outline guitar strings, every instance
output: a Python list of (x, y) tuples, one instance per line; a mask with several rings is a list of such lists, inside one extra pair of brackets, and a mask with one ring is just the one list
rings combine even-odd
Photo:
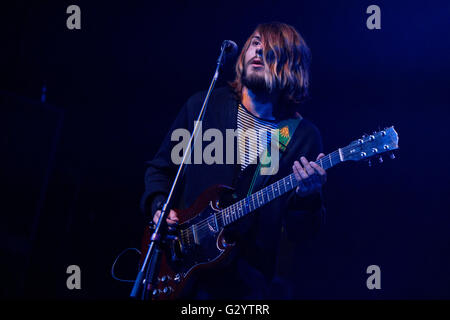
[[(205, 230), (210, 231), (210, 223), (219, 218), (222, 220), (222, 224), (227, 225), (250, 213), (260, 207), (298, 186), (298, 184), (293, 174), (288, 176), (254, 193), (251, 198), (245, 198), (226, 208), (220, 211), (215, 212), (208, 217), (195, 224), (197, 235), (200, 239), (205, 234)], [(192, 226), (181, 230), (182, 234), (188, 236), (193, 231), (188, 229), (193, 227)], [(274, 186), (279, 183), (279, 181), (284, 181), (283, 185)], [(261, 204), (260, 198), (265, 202)], [(275, 196), (275, 192), (280, 193)], [(287, 179), (291, 182), (286, 183)], [(274, 194), (273, 199), (271, 194)]]
[[(269, 202), (273, 200), (277, 197), (291, 190), (298, 185), (296, 179), (293, 185), (292, 182), (293, 173), (276, 182), (256, 192), (250, 196), (241, 200), (234, 204), (218, 212), (215, 212), (208, 217), (195, 224), (197, 236), (199, 238), (206, 234), (205, 231), (210, 231), (210, 223), (213, 217), (216, 221), (218, 218), (222, 218), (223, 223), (225, 226), (237, 220)], [(274, 193), (274, 185), (280, 183), (278, 182), (283, 181), (284, 187), (285, 190), (277, 196), (271, 199), (269, 199), (269, 194), (270, 192)], [(325, 158), (326, 157), (330, 158), (330, 164), (333, 165), (331, 159), (336, 160), (338, 157), (340, 163), (340, 156), (337, 150), (320, 159), (316, 163)], [(182, 235), (189, 235), (192, 230), (189, 230), (192, 226), (185, 229), (181, 230)], [(243, 212), (242, 216), (239, 214), (244, 208), (245, 202), (249, 202), (250, 205), (246, 206), (247, 210), (251, 209), (247, 212)], [(260, 204), (258, 192), (263, 200), (264, 204)], [(230, 222), (226, 221), (225, 220), (224, 214), (228, 216)], [(265, 195), (268, 200), (269, 201), (264, 200)], [(279, 185), (278, 189), (283, 190)], [(286, 180), (291, 180), (286, 184)], [(233, 213), (227, 214), (227, 212), (235, 212)], [(256, 199), (256, 205), (254, 204)], [(252, 204), (254, 208), (251, 208)], [(339, 163), (335, 161), (336, 164)], [(247, 198), (251, 197), (251, 199)]]
[[(235, 203), (220, 211), (215, 212), (208, 217), (195, 224), (195, 228), (198, 238), (200, 238), (207, 233), (204, 232), (210, 230), (210, 221), (214, 216), (214, 220), (221, 218), (225, 225), (225, 226), (237, 220), (262, 206), (259, 202), (258, 193), (261, 195), (264, 203), (263, 205), (273, 200), (277, 197), (291, 190), (298, 185), (297, 181), (295, 179), (295, 186), (290, 183), (286, 184), (285, 180), (292, 180), (293, 173), (274, 183)], [(273, 194), (273, 186), (283, 180), (284, 188), (278, 187), (279, 190), (285, 189), (283, 192), (266, 202), (265, 203), (264, 197), (265, 195), (267, 199), (271, 188)], [(249, 211), (240, 216), (239, 212), (237, 217), (231, 213), (228, 214), (230, 222), (225, 222), (224, 214), (227, 214), (227, 211), (233, 212), (232, 207), (236, 207), (235, 213), (243, 209), (243, 205), (246, 201), (250, 203), (248, 206)], [(319, 162), (326, 157), (330, 158), (330, 163), (332, 166), (334, 161), (337, 165), (340, 161), (340, 153), (337, 150), (327, 155), (316, 161), (316, 163)], [(180, 230), (181, 234), (189, 236), (192, 226)], [(236, 209), (241, 206), (241, 209)], [(243, 204), (239, 205), (242, 201)], [(339, 162), (336, 162), (338, 158)], [(247, 199), (251, 197), (251, 200)], [(254, 209), (251, 209), (252, 205)]]
[[(195, 228), (198, 238), (202, 238), (203, 235), (208, 234), (204, 232), (210, 230), (210, 221), (213, 217), (216, 222), (218, 218), (222, 218), (223, 225), (225, 226), (237, 220), (273, 200), (277, 197), (291, 190), (298, 185), (297, 181), (295, 179), (295, 185), (290, 184), (289, 182), (287, 187), (285, 180), (291, 180), (292, 173), (274, 183), (231, 205), (221, 211), (215, 212), (208, 217), (195, 224)], [(338, 149), (314, 162), (318, 164), (322, 163), (321, 167), (324, 167), (322, 159), (328, 158), (330, 165), (326, 170), (343, 161), (341, 159), (341, 154)], [(272, 188), (272, 193), (274, 193), (274, 185), (279, 183), (283, 181), (285, 191), (284, 191), (270, 200), (269, 197), (270, 188)], [(358, 146), (357, 142), (353, 142), (353, 143), (340, 149), (343, 156), (348, 150)], [(182, 237), (189, 236), (192, 226), (179, 230)], [(227, 211), (235, 213), (228, 213), (229, 219), (230, 222), (226, 222), (224, 216), (227, 212)], [(264, 204), (260, 205), (258, 193), (262, 197)], [(267, 196), (268, 201), (264, 200), (264, 196)], [(238, 214), (244, 209), (243, 215)], [(255, 208), (251, 209), (251, 202)], [(246, 202), (250, 203), (247, 207), (245, 205)], [(250, 209), (248, 212), (245, 212), (244, 206), (247, 210)], [(257, 201), (255, 206), (255, 196)], [(282, 190), (279, 186), (278, 189)], [(231, 208), (235, 207), (235, 209)]]
[[(250, 201), (245, 201), (248, 198), (245, 198), (234, 204), (220, 211), (216, 212), (212, 214), (207, 218), (195, 224), (196, 228), (195, 229), (198, 237), (201, 238), (205, 234), (205, 230), (208, 231), (210, 230), (210, 224), (211, 220), (220, 218), (225, 226), (256, 210), (258, 208), (262, 206), (296, 187), (298, 185), (291, 186), (293, 184), (285, 185), (285, 188), (279, 188), (280, 190), (285, 189), (281, 193), (268, 201), (263, 198), (268, 198), (269, 192), (272, 193), (271, 191), (263, 189), (253, 194), (259, 193), (262, 197), (264, 201), (264, 204), (261, 204), (258, 199), (248, 200)], [(183, 232), (188, 236), (191, 231), (192, 226), (180, 231)], [(227, 222), (224, 216), (228, 212), (233, 212), (234, 210), (234, 215), (231, 213), (227, 214), (229, 218)], [(243, 205), (247, 202), (250, 204), (247, 206)], [(238, 213), (241, 212), (242, 214)]]

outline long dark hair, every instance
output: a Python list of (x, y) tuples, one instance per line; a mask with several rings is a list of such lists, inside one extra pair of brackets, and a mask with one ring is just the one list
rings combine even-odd
[(280, 99), (279, 103), (284, 105), (287, 108), (292, 108), (297, 109), (298, 105), (302, 102), (309, 96), (310, 88), (310, 70), (311, 54), (309, 48), (304, 40), (294, 27), (280, 22), (272, 22), (258, 25), (252, 35), (247, 39), (237, 60), (235, 68), (236, 74), (235, 80), (230, 84), (240, 100), (243, 86), (242, 79), (244, 69), (245, 55), (251, 43), (252, 37), (258, 32), (262, 40), (264, 62), (269, 68), (271, 76), (266, 78), (266, 86), (270, 91), (276, 88), (280, 91)]

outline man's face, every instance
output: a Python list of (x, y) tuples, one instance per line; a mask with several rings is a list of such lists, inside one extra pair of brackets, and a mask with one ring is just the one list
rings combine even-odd
[(255, 90), (266, 90), (265, 74), (268, 73), (268, 69), (265, 65), (262, 57), (263, 49), (261, 39), (259, 33), (255, 33), (251, 39), (250, 45), (245, 54), (243, 70), (243, 75), (242, 80), (244, 85), (250, 89)]

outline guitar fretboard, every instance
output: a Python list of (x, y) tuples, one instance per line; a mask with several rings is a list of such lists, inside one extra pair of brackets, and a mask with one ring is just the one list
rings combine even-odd
[[(293, 173), (285, 177), (254, 193), (217, 213), (216, 213), (221, 221), (223, 227), (237, 220), (282, 195), (297, 187), (298, 183)], [(341, 162), (339, 154), (339, 150), (336, 151), (325, 156), (315, 162), (317, 164), (326, 170)]]
[[(189, 243), (198, 243), (205, 234), (210, 232), (212, 228), (217, 231), (243, 217), (278, 197), (297, 187), (298, 183), (295, 177), (294, 173), (285, 177), (254, 193), (222, 210), (217, 212), (206, 219), (195, 224), (186, 229), (181, 232), (182, 239)], [(326, 170), (334, 166), (342, 161), (341, 149), (339, 149), (314, 162)]]

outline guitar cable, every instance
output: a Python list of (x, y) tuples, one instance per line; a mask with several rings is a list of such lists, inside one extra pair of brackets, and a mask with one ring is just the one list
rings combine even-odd
[(128, 282), (132, 283), (136, 280), (133, 280), (121, 279), (116, 276), (114, 270), (116, 264), (118, 260), (124, 253), (128, 251), (133, 250), (139, 253), (139, 255), (141, 255), (141, 251), (136, 248), (128, 248), (124, 250), (115, 258), (114, 263), (113, 262), (111, 269), (111, 274), (112, 278), (118, 281), (124, 282)]

